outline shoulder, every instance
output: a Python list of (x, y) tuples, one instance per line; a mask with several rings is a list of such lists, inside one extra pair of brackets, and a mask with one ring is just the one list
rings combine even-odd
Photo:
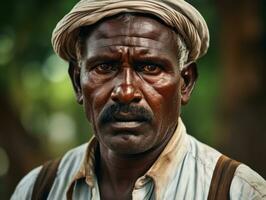
[(57, 176), (59, 176), (65, 173), (70, 174), (72, 174), (79, 170), (79, 168), (82, 162), (85, 155), (86, 149), (86, 148), (88, 144), (87, 143), (72, 149), (65, 154), (62, 159), (58, 168), (58, 171)]
[(36, 168), (30, 172), (20, 181), (15, 190), (11, 198), (11, 200), (22, 199), (31, 199), (31, 196), (34, 184), (37, 177), (41, 169), (41, 166)]
[(183, 177), (186, 177), (187, 184), (189, 184), (195, 199), (203, 198), (201, 199), (207, 199), (208, 194), (213, 172), (215, 168), (217, 161), (222, 154), (213, 148), (200, 142), (192, 136), (188, 135), (189, 146), (188, 147), (188, 151), (184, 159), (182, 167), (182, 171)]
[[(261, 199), (266, 199), (266, 183), (264, 179), (258, 174), (246, 165), (241, 163), (236, 170), (233, 178), (230, 190), (230, 199), (235, 200), (250, 199), (254, 200)], [(216, 164), (219, 158), (222, 154), (213, 148), (207, 145), (200, 142), (192, 136), (189, 136), (190, 144), (188, 155), (189, 159), (193, 161), (189, 164), (194, 163), (193, 169), (197, 169), (198, 174), (198, 179), (206, 183), (207, 188), (206, 186), (205, 190), (207, 195), (211, 181)]]
[(199, 168), (204, 168), (205, 170), (205, 172), (209, 172), (209, 176), (207, 177), (211, 177), (214, 169), (219, 158), (222, 154), (218, 151), (211, 147), (199, 141), (193, 137), (189, 135), (188, 136), (190, 142), (188, 143), (190, 144), (188, 154), (189, 156), (195, 163)]
[[(64, 183), (70, 182), (71, 179), (77, 171), (82, 162), (83, 158), (85, 154), (87, 144), (84, 144), (80, 146), (73, 149), (72, 149), (65, 154), (62, 158), (57, 172), (56, 179), (65, 179), (62, 183), (62, 187), (66, 184)], [(30, 172), (20, 181), (15, 190), (11, 198), (11, 200), (22, 199), (31, 199), (31, 197), (35, 181), (36, 181), (38, 175), (41, 170), (42, 166), (39, 166)]]
[(230, 190), (230, 198), (234, 200), (235, 199), (250, 199), (255, 200), (266, 199), (266, 181), (258, 174), (246, 165), (242, 164), (236, 169), (235, 173), (234, 178), (233, 178)]

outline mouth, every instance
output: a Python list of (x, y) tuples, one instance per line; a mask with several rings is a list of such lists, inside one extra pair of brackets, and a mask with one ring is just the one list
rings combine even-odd
[(143, 117), (143, 116), (131, 114), (132, 113), (127, 113), (119, 112), (121, 113), (117, 113), (112, 116), (112, 120), (110, 122), (112, 128), (118, 130), (128, 131), (130, 132), (135, 130), (133, 129), (137, 129), (143, 126), (148, 120)]
[(142, 122), (134, 121), (129, 121), (127, 122), (114, 122), (111, 124), (112, 128), (121, 130), (125, 130), (130, 131), (130, 130), (138, 128), (144, 124)]

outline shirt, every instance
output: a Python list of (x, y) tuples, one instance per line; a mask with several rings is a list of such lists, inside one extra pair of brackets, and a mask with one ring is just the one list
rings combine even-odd
[[(193, 137), (187, 134), (185, 127), (180, 118), (179, 123), (172, 137), (158, 158), (144, 176), (140, 177), (136, 182), (132, 194), (132, 200), (170, 200), (174, 199), (195, 200), (203, 200), (207, 199), (212, 175), (217, 161), (221, 155), (218, 151), (198, 141)], [(100, 195), (94, 168), (95, 164), (95, 159), (94, 155), (98, 141), (93, 137), (90, 142), (71, 150), (64, 155), (58, 168), (57, 175), (48, 197), (48, 200), (57, 199), (79, 199), (100, 200)], [(266, 199), (266, 181), (254, 171), (244, 164), (240, 164), (235, 172), (230, 189), (230, 199), (235, 200), (257, 200)], [(32, 171), (21, 180), (11, 198), (11, 200), (22, 199), (31, 199), (31, 195), (35, 181), (41, 168), (41, 166)]]

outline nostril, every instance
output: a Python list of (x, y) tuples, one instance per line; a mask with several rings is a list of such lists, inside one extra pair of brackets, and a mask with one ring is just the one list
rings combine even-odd
[(111, 94), (111, 98), (115, 101), (118, 101), (119, 99), (119, 95), (121, 95), (122, 91), (121, 92), (121, 87), (118, 87), (114, 88)]
[(118, 101), (118, 93), (117, 89), (114, 89), (111, 94), (111, 99), (116, 102)]
[(140, 91), (138, 90), (137, 89), (134, 93), (134, 95), (133, 102), (137, 103), (138, 102), (142, 99), (142, 95)]

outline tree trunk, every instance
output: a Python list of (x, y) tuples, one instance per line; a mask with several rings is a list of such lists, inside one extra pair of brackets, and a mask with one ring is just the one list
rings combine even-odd
[(239, 1), (225, 0), (217, 0), (217, 6), (219, 10), (221, 25), (221, 55), (223, 76), (222, 81), (222, 90), (221, 95), (224, 102), (220, 102), (222, 106), (221, 113), (221, 127), (219, 133), (220, 137), (218, 140), (221, 151), (234, 158), (249, 165), (252, 168), (266, 178), (266, 166), (265, 162), (266, 142), (265, 123), (266, 125), (266, 94), (265, 89), (266, 83), (265, 79), (266, 75), (266, 58), (264, 54), (266, 45), (265, 40), (265, 30), (262, 23), (262, 17), (263, 7), (266, 4), (259, 0), (243, 0)]
[(1, 194), (1, 199), (9, 199), (12, 192), (20, 179), (28, 172), (34, 167), (40, 165), (43, 161), (47, 159), (46, 153), (42, 152), (38, 142), (36, 138), (27, 133), (21, 124), (19, 119), (17, 115), (13, 111), (9, 103), (4, 96), (0, 96), (0, 103), (1, 107), (0, 112), (0, 147), (6, 151), (9, 161), (9, 167), (8, 172), (5, 176), (0, 178), (0, 186), (4, 187), (4, 194)]

